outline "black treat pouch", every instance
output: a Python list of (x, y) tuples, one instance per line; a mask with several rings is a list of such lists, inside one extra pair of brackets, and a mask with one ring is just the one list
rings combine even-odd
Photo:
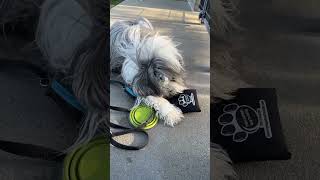
[(248, 161), (275, 160), (286, 160), (291, 158), (291, 154), (288, 150), (284, 139), (278, 110), (276, 92), (274, 88), (243, 88), (238, 91), (235, 98), (231, 100), (221, 102), (211, 105), (211, 142), (216, 143), (224, 147), (229, 154), (231, 159), (235, 162)]
[(171, 103), (180, 108), (183, 113), (196, 112), (201, 112), (201, 110), (198, 102), (197, 93), (195, 89), (186, 89), (188, 90), (184, 90), (183, 92), (176, 95), (167, 100)]

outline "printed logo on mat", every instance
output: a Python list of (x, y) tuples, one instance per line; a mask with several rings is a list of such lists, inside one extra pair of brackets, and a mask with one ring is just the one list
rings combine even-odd
[(247, 139), (249, 134), (252, 134), (256, 132), (261, 128), (264, 130), (265, 136), (267, 138), (271, 138), (272, 134), (266, 102), (263, 100), (259, 100), (260, 107), (256, 110), (250, 106), (244, 105), (239, 105), (235, 103), (229, 104), (223, 107), (223, 114), (219, 116), (218, 121), (219, 124), (222, 125), (221, 134), (224, 136), (232, 136), (234, 142), (242, 142)]
[(189, 94), (191, 95), (185, 94), (181, 94), (178, 99), (179, 103), (179, 105), (184, 106), (182, 107), (186, 107), (190, 104), (193, 104), (191, 105), (195, 106), (195, 101), (193, 93)]

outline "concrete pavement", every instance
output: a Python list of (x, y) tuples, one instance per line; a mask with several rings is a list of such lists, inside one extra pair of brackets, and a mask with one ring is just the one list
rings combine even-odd
[[(130, 19), (140, 16), (146, 17), (153, 23), (154, 27), (164, 34), (169, 35), (182, 44), (178, 47), (181, 50), (185, 60), (187, 77), (186, 81), (189, 87), (197, 89), (199, 101), (202, 111), (201, 113), (195, 113), (185, 114), (185, 120), (174, 128), (164, 126), (162, 121), (154, 128), (148, 131), (150, 138), (148, 146), (142, 150), (138, 151), (127, 151), (111, 147), (111, 180), (142, 180), (181, 179), (185, 180), (202, 179), (209, 179), (210, 171), (209, 150), (210, 152), (209, 142), (210, 128), (209, 130), (210, 106), (210, 70), (209, 35), (203, 25), (199, 24), (198, 17), (198, 13), (191, 11), (189, 6), (186, 1), (150, 0), (141, 1), (127, 0), (116, 6), (111, 9), (111, 23), (117, 20)], [(111, 86), (111, 104), (130, 108), (133, 104), (133, 100), (118, 89), (118, 87)], [(111, 112), (111, 120), (124, 124), (128, 122), (126, 115), (115, 112)], [(128, 142), (133, 141), (133, 137), (129, 136), (119, 139)]]

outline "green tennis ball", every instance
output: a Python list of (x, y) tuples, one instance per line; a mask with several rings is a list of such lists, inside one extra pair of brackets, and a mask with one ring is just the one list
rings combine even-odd
[(158, 118), (154, 109), (151, 107), (144, 105), (140, 105), (131, 110), (130, 114), (130, 118), (129, 118), (131, 123), (134, 127), (138, 127), (147, 121), (148, 121), (148, 123), (144, 125), (146, 126), (142, 128), (144, 129), (148, 129), (152, 128), (157, 124), (158, 120)]

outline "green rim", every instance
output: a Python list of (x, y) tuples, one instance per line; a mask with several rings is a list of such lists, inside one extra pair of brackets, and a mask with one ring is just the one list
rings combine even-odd
[(64, 161), (64, 180), (85, 180), (100, 179), (109, 180), (109, 145), (107, 142), (105, 137), (98, 137), (91, 141), (87, 144), (67, 155)]
[(143, 129), (147, 130), (152, 128), (157, 124), (158, 120), (158, 118), (156, 114), (154, 109), (148, 106), (144, 105), (140, 105), (131, 110), (129, 118), (131, 123), (134, 127), (138, 127), (142, 124), (146, 122), (147, 120), (152, 119), (151, 121), (147, 123)]

